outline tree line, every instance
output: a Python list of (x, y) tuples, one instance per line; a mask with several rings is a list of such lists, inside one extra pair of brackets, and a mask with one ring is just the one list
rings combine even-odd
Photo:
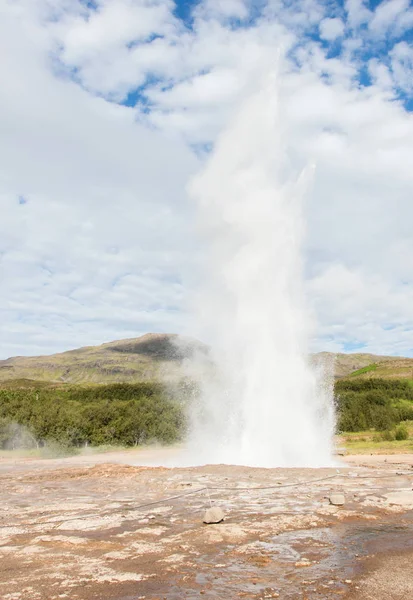
[[(186, 430), (185, 407), (191, 396), (196, 395), (196, 388), (187, 383), (176, 389), (174, 393), (157, 383), (115, 384), (88, 386), (52, 386), (34, 383), (4, 387), (0, 391), (0, 448), (12, 448), (20, 445), (39, 446), (55, 443), (69, 447), (112, 445), (132, 446), (156, 440), (161, 443), (170, 444), (181, 440)], [(390, 430), (401, 422), (413, 419), (413, 384), (407, 379), (340, 379), (335, 386), (335, 396), (338, 432), (353, 432), (374, 429), (381, 432)]]
[(39, 387), (8, 389), (0, 389), (0, 447), (4, 449), (17, 444), (16, 439), (22, 439), (21, 427), (24, 427), (24, 439), (26, 444), (41, 446), (50, 442), (56, 442), (62, 445), (79, 447), (85, 445), (99, 446), (109, 444), (131, 446), (154, 440), (167, 444), (175, 442), (181, 438), (185, 425), (184, 412), (180, 403), (157, 383), (140, 383), (136, 384), (122, 384), (102, 385), (90, 387), (82, 386)]
[(339, 432), (353, 432), (374, 429), (378, 431), (388, 431), (403, 421), (413, 420), (413, 391), (412, 382), (407, 379), (390, 379), (370, 378), (368, 379), (348, 379), (336, 381), (335, 392), (337, 415), (337, 428)]

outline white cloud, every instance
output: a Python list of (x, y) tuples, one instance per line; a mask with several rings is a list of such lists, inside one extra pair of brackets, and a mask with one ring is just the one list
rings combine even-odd
[(119, 0), (115, 3), (106, 0), (98, 5), (97, 9), (89, 13), (87, 17), (81, 15), (73, 16), (59, 24), (63, 31), (62, 40), (64, 47), (64, 59), (71, 64), (77, 64), (79, 60), (92, 60), (96, 58), (98, 52), (106, 52), (115, 50), (125, 44), (136, 44), (146, 41), (155, 34), (166, 35), (171, 28), (173, 20), (171, 16), (172, 2), (155, 0), (137, 3), (130, 0)]
[(394, 85), (394, 79), (390, 70), (388, 66), (382, 63), (375, 58), (371, 58), (368, 63), (368, 69), (370, 76), (375, 84), (382, 90), (388, 90), (391, 96)]
[(249, 11), (245, 1), (243, 0), (225, 0), (225, 3), (221, 0), (207, 0), (199, 4), (195, 12), (200, 18), (213, 18), (225, 21), (227, 19), (238, 19), (242, 20), (248, 17)]
[(395, 83), (396, 83), (397, 87), (408, 93), (413, 91), (413, 48), (405, 42), (400, 42), (394, 46), (390, 53), (391, 61), (391, 67)]
[(356, 29), (366, 23), (371, 19), (372, 14), (368, 7), (368, 0), (345, 0), (345, 8), (347, 12), (349, 26)]
[[(173, 15), (174, 3), (170, 0), (141, 0), (137, 2), (132, 0), (104, 0), (98, 4), (97, 8), (86, 13), (66, 13), (62, 19), (49, 25), (49, 29), (61, 50), (60, 58), (68, 67), (77, 69), (77, 76), (88, 89), (111, 95), (119, 100), (132, 83), (137, 87), (145, 81), (145, 59), (142, 55), (142, 45), (150, 67), (159, 46), (158, 39), (162, 40), (164, 36), (172, 36), (179, 32), (179, 25)], [(154, 45), (146, 43), (154, 40)], [(166, 46), (161, 43), (161, 48)]]
[[(312, 161), (317, 165), (313, 187), (307, 196), (307, 291), (320, 320), (319, 347), (340, 348), (357, 341), (371, 351), (413, 353), (411, 341), (413, 280), (411, 223), (413, 218), (412, 191), (413, 119), (399, 100), (400, 90), (411, 93), (412, 49), (408, 42), (397, 40), (390, 52), (390, 62), (372, 49), (372, 37), (395, 35), (408, 25), (411, 11), (403, 2), (380, 3), (373, 14), (361, 0), (347, 0), (344, 10), (329, 11), (326, 3), (304, 0), (294, 3), (271, 0), (252, 26), (233, 27), (233, 19), (247, 19), (250, 2), (209, 0), (198, 5), (190, 30), (173, 14), (174, 3), (151, 0), (100, 0), (97, 11), (73, 0), (0, 3), (0, 39), (2, 88), (0, 92), (0, 199), (2, 210), (0, 258), (2, 329), (0, 354), (44, 352), (130, 336), (150, 330), (181, 330), (186, 326), (181, 308), (187, 294), (182, 281), (191, 271), (196, 252), (191, 211), (184, 193), (187, 180), (200, 164), (189, 147), (203, 148), (214, 141), (239, 102), (257, 83), (260, 70), (280, 62), (279, 103), (286, 153), (293, 172)], [(115, 104), (146, 82), (143, 93), (149, 109), (143, 113), (137, 96), (135, 109)], [(343, 52), (332, 57), (315, 38), (319, 26), (322, 39), (336, 42), (344, 33)], [(375, 84), (367, 88), (359, 85), (360, 53), (370, 47), (365, 64)]]
[(325, 40), (332, 41), (343, 35), (344, 31), (344, 24), (342, 20), (338, 18), (328, 18), (321, 21), (319, 28), (320, 28), (320, 37)]
[[(4, 10), (0, 23), (2, 51), (1, 76), (6, 83), (0, 95), (2, 122), (0, 187), (2, 212), (0, 259), (2, 330), (0, 351), (3, 355), (52, 351), (152, 330), (179, 328), (180, 318), (175, 316), (181, 301), (179, 265), (191, 242), (185, 210), (184, 188), (188, 177), (198, 163), (184, 144), (140, 125), (132, 109), (117, 106), (88, 94), (73, 82), (54, 77), (48, 63), (49, 39), (44, 30)], [(125, 281), (131, 282), (126, 295)], [(19, 196), (27, 202), (19, 205)]]
[(383, 36), (388, 32), (394, 30), (400, 30), (399, 19), (404, 19), (403, 16), (409, 8), (410, 0), (383, 0), (377, 7), (369, 24), (369, 28), (372, 33), (377, 36)]
[(413, 331), (413, 291), (411, 287), (404, 289), (397, 285), (393, 286), (388, 280), (360, 269), (351, 269), (339, 264), (332, 264), (309, 283), (310, 292), (317, 310), (323, 313), (324, 317), (320, 333), (324, 338), (322, 344), (323, 348), (335, 350), (350, 345), (355, 347), (360, 346), (363, 352), (406, 355), (411, 353), (411, 342)]

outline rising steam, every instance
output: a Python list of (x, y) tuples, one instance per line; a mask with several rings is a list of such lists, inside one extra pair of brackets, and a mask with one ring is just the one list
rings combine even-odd
[(317, 466), (331, 464), (333, 423), (332, 390), (323, 373), (310, 365), (308, 359), (308, 340), (310, 333), (310, 320), (304, 303), (301, 249), (303, 236), (302, 201), (307, 185), (308, 173), (292, 176), (287, 166), (282, 139), (282, 125), (278, 118), (276, 77), (271, 74), (245, 102), (226, 131), (221, 135), (205, 168), (190, 184), (190, 193), (197, 205), (206, 248), (202, 284), (198, 292), (194, 310), (199, 337), (210, 342), (214, 369), (205, 370), (192, 363), (193, 373), (197, 373), (201, 397), (191, 406), (189, 446), (192, 462), (235, 463), (256, 466)]

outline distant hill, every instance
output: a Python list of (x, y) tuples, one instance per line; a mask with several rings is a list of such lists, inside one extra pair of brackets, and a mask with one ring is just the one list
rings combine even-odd
[(172, 334), (149, 334), (137, 338), (115, 341), (97, 346), (83, 347), (78, 349), (52, 355), (32, 357), (15, 357), (0, 361), (0, 383), (12, 380), (20, 380), (22, 386), (30, 380), (61, 383), (111, 383), (124, 382), (133, 383), (145, 381), (177, 379), (181, 374), (180, 366), (184, 358), (189, 358), (195, 352), (207, 353), (207, 347), (196, 340)]
[(335, 368), (335, 378), (338, 379), (349, 377), (367, 378), (371, 377), (380, 378), (408, 378), (413, 379), (413, 358), (409, 358), (358, 353), (352, 354), (337, 353), (337, 354), (322, 352), (314, 356), (321, 358), (326, 357), (334, 360)]
[[(116, 341), (97, 346), (85, 347), (53, 355), (33, 357), (16, 357), (0, 361), (0, 381), (4, 387), (13, 381), (22, 386), (29, 385), (31, 380), (60, 384), (69, 383), (135, 383), (143, 381), (164, 380), (175, 380), (182, 376), (181, 364), (184, 359), (189, 358), (195, 353), (207, 354), (208, 350), (207, 346), (196, 340), (173, 334), (149, 334), (136, 338)], [(314, 355), (314, 360), (333, 359), (335, 366), (335, 377), (338, 379), (346, 377), (358, 377), (413, 378), (413, 359), (409, 358), (380, 356), (369, 354), (334, 354), (323, 352)]]

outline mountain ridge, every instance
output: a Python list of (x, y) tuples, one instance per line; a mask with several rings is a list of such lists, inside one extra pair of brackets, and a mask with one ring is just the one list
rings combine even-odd
[[(110, 383), (131, 383), (154, 380), (175, 380), (183, 375), (181, 367), (182, 361), (191, 357), (196, 353), (208, 354), (208, 347), (197, 340), (177, 334), (163, 333), (149, 333), (139, 337), (113, 341), (96, 346), (87, 346), (50, 355), (25, 357), (21, 356), (12, 357), (0, 361), (0, 382), (11, 380), (29, 380), (56, 383), (87, 384)], [(312, 356), (314, 361), (333, 360), (335, 367), (335, 379), (352, 376), (363, 377), (391, 377), (413, 378), (413, 358), (385, 356), (362, 353), (349, 354), (341, 353), (320, 352)]]

